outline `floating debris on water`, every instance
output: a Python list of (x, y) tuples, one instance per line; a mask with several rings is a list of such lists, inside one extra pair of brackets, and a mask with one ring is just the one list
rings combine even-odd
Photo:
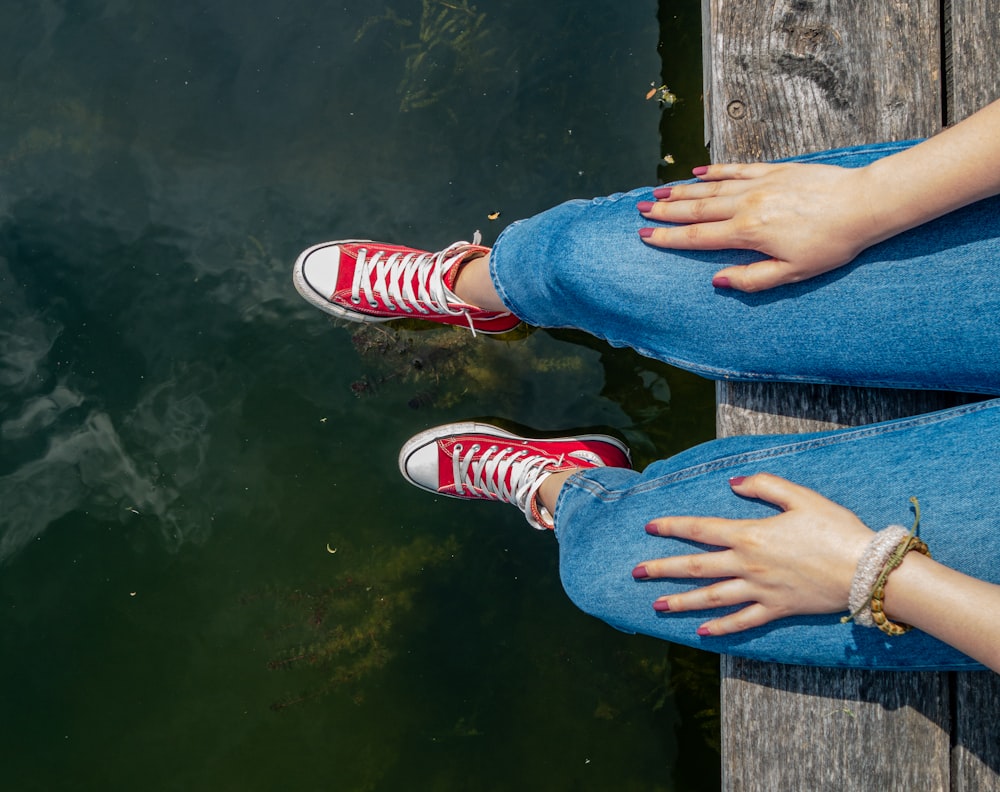
[(650, 83), (651, 88), (646, 95), (646, 100), (656, 99), (662, 108), (670, 108), (679, 101), (677, 96), (671, 91), (665, 83), (657, 87), (655, 83)]

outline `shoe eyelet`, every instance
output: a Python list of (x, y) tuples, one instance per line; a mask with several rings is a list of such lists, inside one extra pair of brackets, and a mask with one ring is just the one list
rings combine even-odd
[(359, 298), (355, 298), (351, 297), (351, 302), (356, 305), (360, 305), (361, 303), (361, 299)]

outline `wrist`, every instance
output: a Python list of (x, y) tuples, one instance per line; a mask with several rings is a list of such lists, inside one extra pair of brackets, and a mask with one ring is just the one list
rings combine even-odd
[(900, 565), (886, 581), (883, 604), (887, 617), (894, 621), (899, 621), (909, 624), (921, 622), (921, 611), (926, 609), (927, 605), (922, 596), (925, 592), (918, 590), (924, 585), (934, 566), (940, 565), (929, 557), (918, 553), (909, 553)]
[(925, 221), (925, 213), (919, 209), (919, 203), (912, 191), (901, 185), (899, 175), (893, 166), (891, 156), (873, 162), (866, 166), (856, 169), (857, 178), (855, 207), (862, 216), (859, 222), (864, 249), (890, 238)]
[(844, 618), (845, 622), (852, 619), (861, 626), (872, 627), (878, 623), (875, 604), (876, 598), (882, 599), (881, 590), (886, 580), (886, 576), (898, 566), (898, 555), (901, 542), (907, 542), (909, 538), (909, 531), (901, 525), (892, 525), (874, 534), (861, 553), (851, 582), (848, 603), (849, 616)]

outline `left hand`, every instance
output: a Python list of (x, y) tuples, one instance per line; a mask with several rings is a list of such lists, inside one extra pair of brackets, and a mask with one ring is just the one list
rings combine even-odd
[(837, 268), (852, 260), (863, 249), (885, 236), (874, 220), (866, 169), (798, 163), (711, 164), (699, 176), (699, 182), (671, 186), (667, 195), (639, 212), (648, 219), (682, 224), (648, 230), (643, 241), (655, 247), (699, 250), (744, 249), (762, 252), (766, 259), (746, 265), (733, 265), (717, 272), (712, 282), (718, 287), (754, 292), (804, 280)]
[(874, 534), (855, 514), (813, 491), (773, 475), (762, 473), (730, 481), (733, 492), (744, 497), (759, 499), (780, 507), (783, 513), (768, 518), (744, 520), (698, 517), (663, 517), (651, 521), (646, 530), (653, 535), (676, 537), (725, 548), (717, 551), (655, 559), (641, 563), (634, 573), (637, 578), (726, 578), (720, 582), (656, 600), (671, 612), (690, 611), (749, 603), (740, 611), (703, 623), (698, 634), (719, 636), (757, 627), (786, 616), (846, 611), (850, 587), (859, 558)]

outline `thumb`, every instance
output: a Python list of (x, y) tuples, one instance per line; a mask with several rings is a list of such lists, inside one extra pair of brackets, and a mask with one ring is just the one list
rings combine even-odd
[(746, 265), (732, 266), (719, 271), (713, 277), (712, 284), (717, 288), (729, 288), (745, 292), (756, 292), (765, 290), (784, 284), (796, 282), (803, 278), (792, 269), (788, 262), (775, 259), (767, 259)]
[(815, 499), (825, 500), (822, 496), (810, 489), (769, 473), (758, 473), (747, 477), (738, 477), (730, 480), (730, 485), (734, 492), (741, 496), (761, 500), (779, 507), (784, 511), (815, 505)]

